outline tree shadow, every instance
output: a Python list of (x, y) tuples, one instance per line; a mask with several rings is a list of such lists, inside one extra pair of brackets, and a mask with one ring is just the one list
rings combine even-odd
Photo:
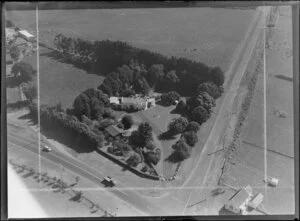
[(25, 120), (29, 120), (30, 124), (29, 124), (30, 126), (37, 125), (38, 123), (38, 119), (31, 115), (33, 114), (30, 113), (28, 113), (23, 115), (19, 117), (18, 118), (18, 119)]
[(169, 131), (167, 131), (162, 133), (157, 137), (161, 140), (171, 140), (176, 138), (174, 134), (173, 134)]
[(225, 216), (229, 216), (238, 215), (226, 209), (224, 205), (219, 211), (219, 215)]
[(53, 49), (46, 47), (51, 50), (51, 51), (39, 54), (42, 56), (45, 56), (50, 58), (61, 63), (70, 64), (74, 66), (74, 67), (85, 71), (89, 74), (103, 75), (95, 71), (94, 65), (86, 65), (79, 61), (74, 61), (76, 60), (72, 59), (71, 55), (66, 54), (68, 53), (59, 52)]
[(81, 197), (81, 195), (80, 194), (76, 194), (76, 195), (70, 198), (69, 201), (78, 202), (80, 201)]
[(172, 163), (176, 163), (181, 162), (183, 161), (179, 155), (177, 151), (173, 151), (167, 158), (166, 157), (164, 161), (166, 161)]
[[(85, 141), (71, 135), (67, 133), (60, 128), (46, 129), (44, 129), (45, 127), (41, 121), (41, 132), (43, 136), (48, 139), (52, 139), (64, 145), (73, 150), (77, 153), (89, 153), (95, 151), (95, 149), (87, 145)], [(30, 112), (19, 117), (18, 119), (29, 120), (30, 124), (29, 123), (30, 126), (37, 125), (38, 121), (37, 117), (34, 117)]]
[(275, 75), (275, 77), (279, 79), (288, 81), (293, 82), (293, 78), (282, 75)]
[(18, 101), (14, 103), (8, 103), (7, 105), (7, 109), (11, 109), (12, 110), (16, 109), (20, 109), (28, 106), (29, 102), (30, 101), (26, 100), (24, 101)]

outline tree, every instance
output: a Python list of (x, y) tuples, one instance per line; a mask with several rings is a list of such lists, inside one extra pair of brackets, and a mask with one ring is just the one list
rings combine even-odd
[(174, 105), (176, 104), (176, 100), (177, 102), (180, 98), (180, 95), (176, 92), (174, 91), (169, 92), (164, 94), (162, 94), (161, 98), (161, 102), (165, 105), (167, 106)]
[[(35, 72), (35, 71), (31, 65), (31, 64), (24, 62), (20, 61), (22, 62), (18, 62), (13, 65), (11, 71), (14, 75), (15, 76), (21, 81), (19, 82), (26, 82), (24, 83), (31, 81), (33, 79)], [(16, 75), (21, 74), (18, 76)]]
[(164, 74), (164, 65), (162, 64), (153, 64), (149, 69), (148, 73), (148, 77), (147, 78), (150, 85), (152, 87), (163, 78)]
[(190, 117), (192, 121), (196, 121), (197, 122), (201, 125), (204, 122), (209, 118), (209, 113), (204, 107), (200, 106), (197, 107), (193, 109), (192, 110), (190, 114)]
[(23, 83), (22, 86), (22, 90), (28, 100), (31, 102), (37, 97), (37, 86), (35, 82), (30, 82), (28, 83)]
[(187, 144), (193, 147), (198, 141), (198, 137), (196, 133), (197, 132), (191, 131), (187, 131), (183, 133), (183, 136)]
[(150, 151), (146, 153), (146, 159), (148, 163), (152, 164), (157, 165), (157, 164), (159, 161), (161, 157), (161, 153), (160, 149), (156, 149), (158, 150), (156, 152)]
[(142, 147), (144, 144), (144, 140), (140, 133), (137, 131), (133, 131), (130, 136), (129, 138), (129, 142), (130, 144), (138, 147)]
[(197, 92), (198, 94), (202, 92), (206, 92), (212, 97), (215, 99), (216, 99), (221, 96), (222, 92), (220, 88), (221, 87), (219, 87), (215, 84), (212, 82), (205, 82), (200, 84), (199, 84), (197, 88)]
[(168, 131), (169, 129), (170, 133), (175, 135), (183, 132), (186, 128), (188, 124), (188, 120), (184, 117), (178, 117), (180, 118), (175, 118), (170, 122), (168, 126)]
[(128, 115), (126, 115), (122, 118), (121, 122), (123, 123), (125, 131), (126, 130), (130, 128), (132, 127), (130, 126), (132, 126), (134, 122), (132, 116)]
[(210, 113), (212, 109), (213, 106), (215, 106), (215, 102), (213, 98), (207, 93), (206, 92), (202, 92), (197, 95), (189, 99), (188, 99), (187, 103), (187, 107), (188, 111), (190, 111), (195, 108), (199, 106), (203, 107), (204, 108)]
[(210, 75), (213, 82), (218, 86), (219, 86), (223, 85), (225, 78), (224, 73), (219, 67), (215, 67), (209, 70), (210, 74)]
[(82, 115), (86, 115), (86, 116), (90, 117), (91, 113), (89, 102), (89, 97), (84, 93), (80, 93), (75, 99), (73, 103), (74, 113), (77, 118), (80, 119)]
[(189, 122), (189, 123), (186, 128), (186, 131), (191, 131), (198, 132), (200, 130), (200, 126), (199, 123), (195, 122), (196, 121), (193, 121)]
[(175, 88), (176, 84), (180, 82), (180, 80), (176, 74), (176, 71), (174, 70), (169, 71), (165, 76), (164, 79), (165, 87), (169, 90), (173, 90)]
[(188, 146), (184, 140), (185, 139), (181, 139), (175, 143), (172, 147), (175, 151), (175, 155), (176, 155), (178, 161), (182, 161), (190, 157), (191, 148)]
[(134, 167), (136, 167), (139, 163), (141, 160), (141, 159), (140, 155), (134, 152), (133, 151), (131, 155), (126, 161), (126, 162), (129, 166)]
[(140, 77), (136, 82), (135, 80), (134, 89), (137, 93), (142, 93), (144, 95), (148, 95), (150, 91), (150, 87), (147, 82), (145, 78), (144, 77)]
[(14, 61), (19, 61), (19, 60), (21, 56), (21, 52), (20, 48), (16, 45), (15, 45), (11, 47), (9, 53), (11, 57)]
[(14, 27), (15, 26), (13, 22), (9, 20), (6, 20), (6, 27), (11, 28), (9, 27)]
[(156, 148), (154, 144), (151, 142), (147, 142), (145, 146), (146, 148), (146, 149), (150, 150), (154, 150)]
[(146, 144), (148, 142), (153, 140), (152, 129), (152, 128), (148, 122), (143, 122), (139, 125), (138, 130), (138, 131), (144, 140), (144, 144)]

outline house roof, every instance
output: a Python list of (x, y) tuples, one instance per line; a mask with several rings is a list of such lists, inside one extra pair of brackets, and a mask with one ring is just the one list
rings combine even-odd
[(244, 187), (238, 191), (229, 199), (228, 203), (230, 203), (232, 205), (236, 208), (238, 208), (248, 199), (250, 195), (249, 189), (248, 187)]
[(119, 128), (118, 127), (114, 125), (111, 125), (107, 127), (106, 126), (105, 131), (107, 131), (112, 137), (113, 135), (113, 137), (118, 135), (124, 132), (124, 131)]

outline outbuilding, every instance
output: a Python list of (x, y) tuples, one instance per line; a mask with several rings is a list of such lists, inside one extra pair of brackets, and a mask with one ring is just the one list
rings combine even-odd
[(33, 41), (34, 40), (34, 36), (27, 31), (25, 30), (20, 30), (19, 32), (19, 36), (24, 39), (28, 41)]

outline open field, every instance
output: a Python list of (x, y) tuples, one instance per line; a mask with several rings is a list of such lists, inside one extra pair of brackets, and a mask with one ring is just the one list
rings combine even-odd
[[(279, 22), (275, 26), (274, 33), (270, 40), (271, 47), (266, 50), (266, 73), (267, 77), (266, 88), (266, 106), (267, 116), (266, 120), (267, 128), (267, 146), (266, 163), (264, 152), (264, 119), (263, 115), (264, 107), (263, 93), (264, 87), (263, 72), (259, 74), (256, 87), (249, 114), (249, 118), (245, 127), (242, 133), (243, 140), (236, 155), (235, 164), (231, 167), (229, 175), (231, 179), (230, 183), (239, 187), (250, 184), (265, 195), (264, 203), (264, 208), (271, 214), (293, 214), (295, 209), (294, 200), (294, 157), (293, 124), (293, 87), (292, 82), (274, 76), (281, 75), (292, 79), (293, 74), (292, 69), (292, 56), (287, 56), (292, 46), (292, 41), (291, 34), (292, 28), (291, 11), (291, 7), (279, 7)], [(274, 189), (270, 188), (265, 189), (263, 181), (265, 177), (265, 172), (268, 177), (274, 177), (279, 179), (279, 183), (278, 187)], [(286, 112), (287, 118), (280, 118), (273, 113), (275, 109)]]
[[(150, 8), (146, 9), (99, 9), (95, 10), (91, 9), (79, 10), (47, 10), (39, 11), (39, 23), (40, 41), (47, 43), (52, 43), (54, 35), (58, 33), (62, 33), (67, 36), (75, 36), (90, 40), (101, 40), (108, 39), (125, 41), (135, 46), (164, 54), (168, 56), (185, 57), (189, 59), (202, 62), (210, 66), (220, 66), (223, 71), (227, 69), (231, 62), (232, 57), (235, 50), (242, 39), (255, 11), (255, 10), (236, 10), (220, 8), (216, 9), (208, 8)], [(7, 13), (7, 17), (21, 27), (35, 32), (36, 24), (35, 11), (11, 11)]]

